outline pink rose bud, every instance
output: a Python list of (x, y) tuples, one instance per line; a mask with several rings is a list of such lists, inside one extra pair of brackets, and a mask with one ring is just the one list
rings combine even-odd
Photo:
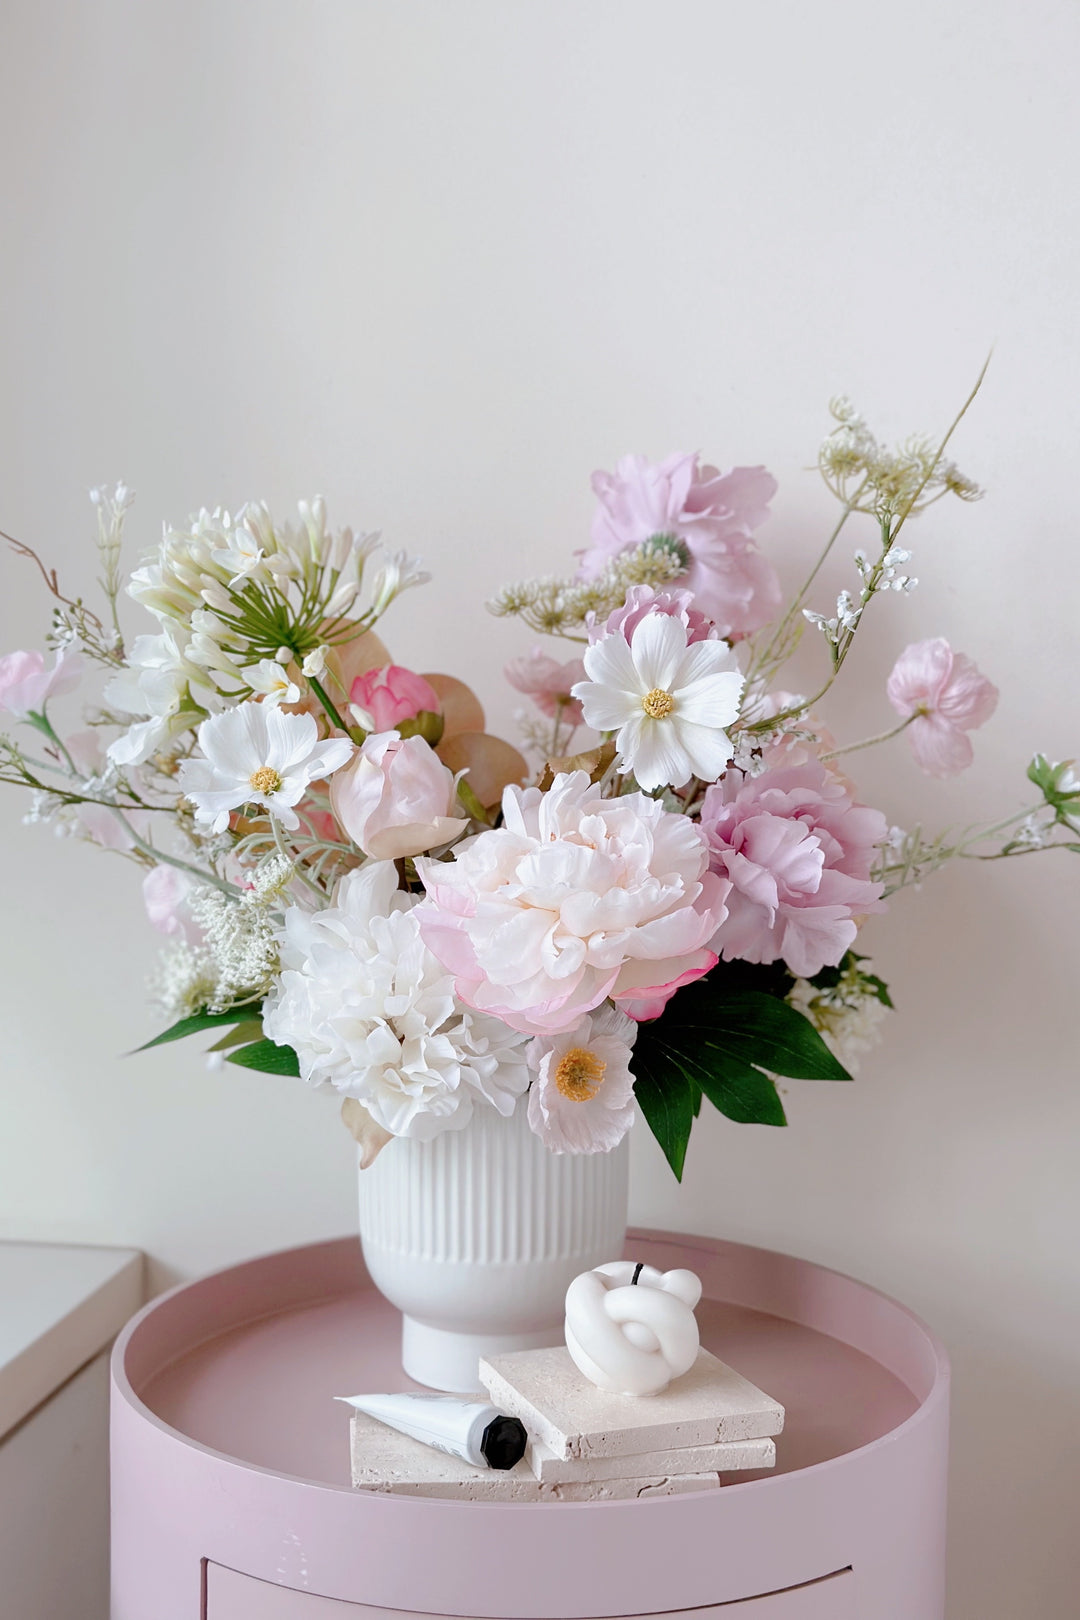
[(413, 720), (421, 713), (440, 713), (440, 705), (438, 697), (432, 686), (421, 676), (403, 667), (391, 664), (384, 667), (370, 670), (356, 677), (350, 687), (350, 703), (372, 723), (366, 728), (378, 734), (395, 729), (403, 722)]
[(455, 777), (420, 736), (401, 738), (393, 730), (372, 735), (362, 745), (351, 766), (334, 774), (330, 789), (331, 807), (339, 825), (364, 853), (377, 859), (396, 859), (418, 854), (448, 842), (464, 831), (469, 821), (454, 814), (457, 807)]

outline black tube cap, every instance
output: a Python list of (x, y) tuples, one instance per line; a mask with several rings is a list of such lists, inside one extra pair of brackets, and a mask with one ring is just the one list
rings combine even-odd
[(489, 1423), (483, 1433), (480, 1444), (480, 1450), (490, 1468), (504, 1471), (513, 1468), (524, 1455), (527, 1443), (527, 1431), (519, 1419), (504, 1415), (499, 1415)]

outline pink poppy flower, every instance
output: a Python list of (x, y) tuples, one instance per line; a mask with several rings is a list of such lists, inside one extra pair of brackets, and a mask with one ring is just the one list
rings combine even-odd
[(764, 467), (736, 468), (724, 473), (711, 466), (699, 466), (698, 455), (680, 452), (655, 465), (639, 454), (622, 457), (614, 474), (598, 470), (591, 483), (600, 503), (592, 526), (592, 545), (582, 555), (579, 578), (586, 581), (597, 577), (612, 558), (658, 534), (671, 535), (685, 543), (691, 561), (686, 581), (698, 609), (716, 624), (722, 637), (739, 640), (773, 619), (781, 604), (780, 585), (773, 568), (754, 546), (753, 533), (765, 521), (777, 484)]
[(43, 655), (38, 651), (15, 651), (0, 658), (0, 711), (4, 710), (24, 721), (31, 713), (42, 714), (48, 699), (74, 690), (82, 675), (85, 661), (82, 655), (68, 647), (57, 652), (53, 669), (47, 671)]
[(907, 731), (912, 753), (919, 766), (928, 774), (942, 778), (959, 773), (973, 762), (973, 747), (965, 733), (982, 725), (994, 713), (1000, 693), (965, 655), (954, 653), (945, 638), (934, 638), (907, 646), (897, 660), (885, 686), (888, 700), (898, 714), (911, 718)]
[(744, 777), (733, 769), (705, 794), (700, 827), (713, 853), (713, 868), (733, 884), (727, 899), (727, 914), (710, 943), (725, 958), (765, 964), (781, 959), (798, 977), (811, 977), (824, 967), (837, 965), (856, 937), (858, 917), (882, 910), (882, 886), (871, 879), (876, 847), (886, 837), (887, 823), (881, 812), (853, 802), (847, 786), (816, 760), (798, 766), (771, 768), (756, 777)]
[(586, 677), (581, 658), (560, 662), (546, 654), (541, 647), (535, 647), (529, 655), (513, 660), (504, 669), (505, 678), (517, 690), (531, 697), (545, 715), (567, 721), (575, 728), (582, 723), (581, 703), (570, 696), (571, 688)]
[(414, 719), (421, 712), (440, 713), (440, 702), (435, 690), (425, 678), (403, 667), (391, 664), (383, 667), (369, 670), (357, 676), (350, 686), (350, 704), (363, 713), (366, 730), (382, 733), (395, 728), (403, 721)]

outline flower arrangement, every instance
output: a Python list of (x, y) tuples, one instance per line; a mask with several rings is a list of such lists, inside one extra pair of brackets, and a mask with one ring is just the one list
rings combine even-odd
[[(336, 1089), (365, 1164), (395, 1135), (424, 1139), (466, 1126), (476, 1109), (526, 1110), (529, 1126), (554, 1153), (603, 1153), (624, 1138), (639, 1108), (678, 1177), (703, 1098), (735, 1121), (785, 1124), (776, 1077), (842, 1080), (892, 1003), (857, 944), (861, 924), (893, 895), (953, 858), (997, 859), (1080, 845), (1080, 773), (1036, 754), (1027, 773), (1038, 797), (995, 823), (932, 836), (893, 828), (885, 814), (860, 802), (845, 756), (904, 733), (918, 767), (944, 778), (972, 762), (971, 732), (992, 716), (998, 693), (971, 661), (936, 637), (901, 650), (882, 696), (897, 718), (879, 737), (838, 744), (820, 714), (876, 598), (913, 590), (905, 526), (938, 499), (981, 495), (944, 454), (951, 435), (884, 448), (847, 401), (836, 402), (818, 462), (840, 515), (806, 581), (785, 607), (777, 574), (756, 541), (777, 486), (763, 466), (720, 471), (685, 453), (656, 464), (634, 455), (593, 476), (596, 517), (572, 575), (510, 585), (488, 606), (572, 647), (565, 661), (538, 647), (509, 665), (506, 679), (534, 704), (522, 751), (487, 732), (479, 700), (455, 677), (400, 668), (378, 636), (385, 613), (428, 577), (407, 555), (382, 553), (377, 536), (330, 530), (321, 500), (300, 506), (297, 525), (277, 524), (263, 504), (199, 513), (129, 577), (125, 591), (157, 622), (129, 643), (121, 630), (121, 544), (131, 493), (95, 491), (102, 611), (68, 595), (30, 547), (9, 543), (38, 566), (54, 600), (50, 655), (20, 650), (0, 658), (0, 709), (24, 731), (0, 738), (0, 779), (30, 790), (29, 819), (102, 846), (140, 868), (149, 921), (167, 938), (154, 992), (173, 1023), (153, 1044), (211, 1030), (217, 1059)], [(830, 615), (808, 605), (823, 560), (856, 521), (871, 535)], [(785, 690), (781, 674), (808, 623), (821, 635), (826, 669), (812, 697)], [(83, 730), (62, 727), (54, 705), (98, 678)]]

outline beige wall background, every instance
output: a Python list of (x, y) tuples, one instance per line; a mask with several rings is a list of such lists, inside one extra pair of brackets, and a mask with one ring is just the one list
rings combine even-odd
[[(1029, 754), (1080, 752), (1077, 702), (1078, 191), (1080, 10), (1054, 0), (913, 0), (889, 11), (842, 0), (803, 4), (314, 0), (9, 1), (0, 16), (0, 526), (40, 547), (72, 584), (93, 574), (87, 487), (123, 476), (137, 488), (133, 550), (200, 504), (325, 493), (332, 514), (423, 553), (438, 579), (387, 624), (399, 661), (456, 671), (484, 689), (495, 726), (513, 729), (501, 664), (531, 641), (481, 605), (499, 578), (564, 568), (592, 513), (588, 474), (626, 451), (698, 447), (722, 463), (767, 461), (782, 485), (764, 541), (792, 586), (833, 513), (811, 466), (831, 393), (848, 391), (888, 437), (945, 426), (995, 343), (988, 384), (955, 443), (961, 465), (990, 489), (982, 506), (940, 505), (912, 530), (919, 591), (875, 606), (834, 724), (850, 739), (888, 724), (882, 679), (906, 641), (945, 633), (1003, 688), (969, 774), (945, 786), (919, 776), (904, 750), (859, 758), (862, 792), (903, 825), (970, 821), (1022, 803)], [(635, 1143), (633, 1212), (637, 1221), (772, 1244), (846, 1269), (906, 1299), (940, 1329), (956, 1361), (952, 1620), (1074, 1615), (1080, 1282), (1076, 985), (1080, 861), (1043, 855), (1005, 864), (963, 863), (899, 900), (868, 936), (899, 1009), (853, 1088), (791, 1084), (787, 1133), (703, 1120), (679, 1191), (643, 1129)], [(354, 1222), (351, 1148), (330, 1104), (284, 1079), (205, 1070), (194, 1048), (122, 1057), (156, 1027), (141, 988), (156, 947), (128, 867), (19, 822), (22, 806), (7, 789), (2, 817), (0, 1236), (142, 1245), (163, 1283), (253, 1252), (348, 1230)], [(35, 645), (47, 607), (30, 568), (0, 557), (0, 646)], [(822, 587), (822, 606), (851, 573), (848, 547)]]

